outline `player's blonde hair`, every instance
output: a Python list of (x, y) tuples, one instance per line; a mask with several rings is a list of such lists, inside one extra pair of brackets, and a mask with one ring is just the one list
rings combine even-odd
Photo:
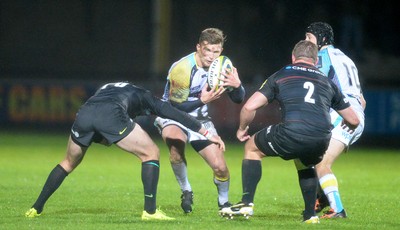
[(199, 39), (199, 44), (201, 44), (204, 42), (206, 42), (210, 44), (221, 44), (222, 48), (223, 47), (226, 37), (223, 32), (223, 31), (217, 28), (207, 28), (201, 32)]

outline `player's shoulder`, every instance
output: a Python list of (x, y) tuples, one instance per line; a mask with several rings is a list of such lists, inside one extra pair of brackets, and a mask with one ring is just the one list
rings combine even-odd
[(169, 74), (171, 75), (175, 74), (190, 73), (192, 69), (196, 66), (196, 63), (194, 53), (192, 53), (190, 54), (185, 56), (180, 59), (172, 64), (169, 70)]
[(329, 45), (327, 48), (319, 51), (322, 55), (323, 54), (327, 55), (331, 57), (334, 56), (334, 57), (342, 59), (343, 58), (349, 58), (343, 51), (338, 48), (334, 47), (333, 45)]
[[(348, 55), (338, 48), (331, 46), (329, 46), (327, 50), (329, 58), (332, 60), (333, 65), (337, 62), (341, 63), (340, 64), (340, 68), (341, 66), (342, 68), (344, 63), (347, 66), (354, 66), (355, 68), (355, 64), (354, 62)], [(337, 65), (333, 66), (336, 68), (339, 66)]]
[(193, 52), (183, 57), (176, 61), (171, 65), (171, 69), (178, 67), (185, 66), (192, 66), (196, 65), (195, 57), (195, 53)]

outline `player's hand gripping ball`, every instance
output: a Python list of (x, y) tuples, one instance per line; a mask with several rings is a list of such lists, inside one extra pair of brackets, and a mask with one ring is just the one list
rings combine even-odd
[(215, 90), (216, 90), (220, 87), (223, 82), (220, 78), (223, 77), (221, 78), (225, 77), (220, 73), (223, 71), (232, 71), (233, 66), (231, 61), (228, 57), (224, 56), (220, 56), (212, 62), (209, 68), (208, 73), (208, 83), (209, 87), (213, 89), (215, 86)]

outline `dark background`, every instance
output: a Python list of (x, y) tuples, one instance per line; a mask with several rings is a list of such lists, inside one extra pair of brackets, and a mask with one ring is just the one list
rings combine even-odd
[[(205, 0), (199, 1), (174, 0), (166, 1), (134, 0), (100, 1), (92, 0), (52, 1), (48, 0), (12, 1), (2, 0), (0, 4), (0, 77), (39, 79), (60, 79), (99, 80), (130, 79), (136, 81), (148, 81), (150, 76), (153, 80), (163, 82), (170, 65), (179, 58), (194, 50), (200, 31), (208, 27), (217, 27), (223, 30), (227, 36), (224, 53), (234, 61), (244, 82), (257, 82), (290, 61), (290, 51), (297, 41), (304, 38), (304, 31), (307, 25), (314, 21), (327, 21), (334, 27), (336, 46), (352, 56), (359, 68), (360, 77), (364, 87), (391, 86), (400, 82), (398, 75), (400, 50), (399, 17), (393, 1), (349, 1), (345, 0), (301, 1), (270, 0), (260, 1)], [(164, 59), (157, 62), (154, 51), (154, 45), (162, 46)], [(161, 17), (160, 22), (155, 21), (157, 4), (161, 5), (165, 13)], [(154, 40), (156, 28), (161, 31), (162, 37), (158, 42)]]

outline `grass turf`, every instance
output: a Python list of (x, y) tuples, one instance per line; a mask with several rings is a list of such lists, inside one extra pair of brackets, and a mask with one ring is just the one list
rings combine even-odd
[[(136, 157), (115, 147), (106, 147), (94, 144), (88, 151), (81, 165), (70, 175), (48, 201), (40, 218), (31, 219), (25, 218), (24, 214), (36, 199), (49, 173), (64, 156), (68, 134), (44, 133), (10, 133), (2, 131), (0, 135), (0, 229), (225, 229), (303, 229), (307, 228), (330, 229), (398, 229), (400, 225), (398, 208), (399, 204), (400, 172), (397, 167), (400, 160), (400, 152), (396, 150), (378, 149), (370, 149), (354, 146), (349, 153), (343, 154), (333, 167), (338, 180), (343, 203), (348, 215), (348, 219), (332, 220), (321, 220), (321, 224), (310, 226), (301, 223), (301, 213), (303, 209), (303, 203), (293, 162), (274, 158), (263, 158), (263, 175), (258, 187), (255, 199), (255, 215), (248, 220), (241, 218), (227, 220), (219, 217), (217, 213), (217, 192), (212, 180), (212, 171), (200, 157), (188, 146), (187, 151), (189, 176), (195, 195), (195, 203), (194, 212), (188, 215), (183, 214), (180, 205), (180, 191), (169, 164), (167, 151), (164, 144), (157, 139), (157, 143), (161, 150), (161, 166), (157, 200), (158, 206), (170, 216), (175, 217), (176, 221), (166, 222), (143, 222), (140, 218), (143, 207), (143, 191), (140, 177), (141, 165)], [(241, 165), (243, 145), (237, 142), (227, 143), (226, 159), (231, 173), (231, 183), (230, 198), (231, 202), (239, 201), (241, 194)]]

